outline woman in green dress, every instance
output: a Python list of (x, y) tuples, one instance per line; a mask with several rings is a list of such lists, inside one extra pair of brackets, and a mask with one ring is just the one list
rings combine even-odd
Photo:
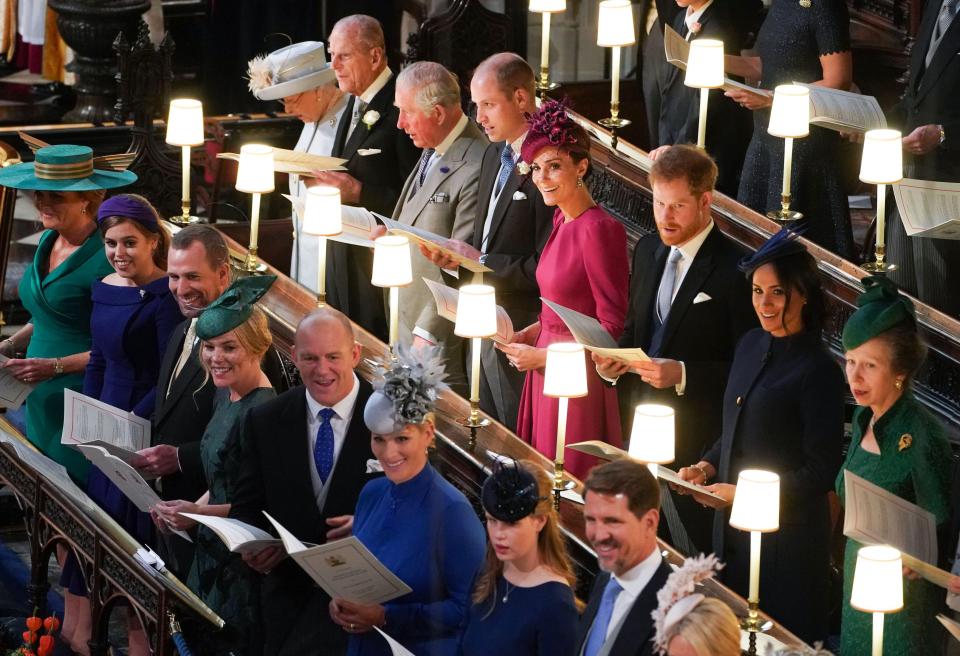
[[(197, 336), (202, 340), (200, 355), (202, 365), (218, 389), (214, 402), (214, 411), (201, 440), (201, 457), (208, 484), (208, 491), (195, 502), (184, 500), (164, 501), (151, 512), (161, 531), (168, 527), (184, 530), (196, 525), (195, 521), (178, 513), (187, 513), (228, 517), (240, 460), (239, 429), (247, 410), (274, 397), (275, 393), (260, 364), (272, 341), (264, 313), (253, 305), (276, 279), (273, 275), (243, 278), (235, 282), (224, 294), (201, 313), (196, 326)], [(222, 643), (225, 652), (230, 649), (243, 654), (259, 654), (259, 575), (243, 563), (239, 554), (231, 553), (216, 535), (202, 525), (198, 530), (195, 556), (188, 580), (189, 587), (226, 622)]]
[(34, 192), (39, 218), (44, 228), (33, 262), (26, 270), (19, 286), (20, 299), (31, 316), (31, 321), (15, 334), (0, 343), (0, 354), (10, 358), (4, 365), (20, 380), (35, 385), (26, 402), (27, 436), (43, 453), (64, 466), (81, 485), (85, 484), (89, 463), (79, 452), (60, 444), (63, 416), (63, 393), (65, 388), (81, 391), (91, 343), (90, 320), (92, 306), (91, 287), (94, 282), (114, 271), (106, 258), (96, 222), (97, 210), (106, 190), (128, 185), (138, 179), (132, 172), (97, 169), (98, 160), (87, 146), (55, 145), (38, 149), (34, 161), (0, 169), (0, 185)]
[[(931, 512), (940, 526), (949, 519), (949, 499), (951, 451), (942, 426), (911, 394), (910, 383), (926, 354), (926, 348), (918, 335), (912, 302), (899, 293), (895, 285), (884, 277), (870, 277), (863, 280), (866, 291), (857, 301), (859, 307), (846, 324), (843, 334), (848, 384), (858, 407), (853, 416), (852, 439), (844, 466), (836, 481), (836, 490), (844, 502), (844, 471), (849, 471)], [(936, 618), (944, 598), (944, 591), (922, 579), (904, 580), (904, 609), (886, 618), (884, 632), (884, 654), (938, 654), (943, 635)], [(844, 600), (841, 632), (843, 656), (866, 656), (870, 654), (872, 619), (870, 614), (853, 609), (849, 604), (857, 552), (863, 544), (847, 538), (844, 563)]]

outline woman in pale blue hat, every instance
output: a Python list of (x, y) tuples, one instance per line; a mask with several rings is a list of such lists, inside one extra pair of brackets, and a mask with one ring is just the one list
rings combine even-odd
[(80, 392), (91, 345), (90, 321), (92, 283), (114, 271), (105, 256), (96, 221), (98, 208), (107, 190), (129, 185), (138, 178), (134, 173), (102, 166), (89, 147), (73, 145), (55, 145), (38, 148), (34, 162), (17, 164), (0, 170), (0, 185), (33, 192), (40, 220), (46, 230), (41, 237), (32, 264), (26, 269), (19, 288), (20, 299), (31, 316), (30, 322), (15, 334), (0, 343), (0, 354), (12, 358), (4, 364), (19, 380), (36, 386), (26, 401), (27, 437), (45, 454), (66, 467), (74, 478), (84, 484), (89, 463), (76, 451), (60, 444), (63, 415), (63, 390), (68, 387)]
[[(268, 101), (282, 101), (285, 112), (295, 116), (305, 124), (294, 150), (321, 156), (330, 156), (347, 104), (347, 97), (337, 86), (335, 75), (325, 56), (325, 43), (308, 41), (290, 45), (248, 62), (249, 89), (257, 99)], [(295, 238), (291, 255), (290, 277), (316, 293), (318, 237), (302, 233), (301, 218), (294, 207), (292, 214)], [(289, 174), (290, 195), (304, 201), (306, 185), (302, 175)]]

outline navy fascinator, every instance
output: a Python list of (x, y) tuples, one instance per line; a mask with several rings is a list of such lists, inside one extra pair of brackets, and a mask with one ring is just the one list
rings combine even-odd
[(539, 496), (538, 484), (535, 476), (516, 461), (508, 462), (498, 460), (493, 467), (493, 472), (483, 484), (481, 492), (481, 501), (485, 511), (498, 520), (512, 523), (531, 515), (544, 497)]
[(805, 229), (799, 228), (784, 227), (770, 238), (754, 253), (741, 259), (738, 265), (740, 271), (749, 274), (766, 263), (806, 251), (805, 247), (796, 240)]

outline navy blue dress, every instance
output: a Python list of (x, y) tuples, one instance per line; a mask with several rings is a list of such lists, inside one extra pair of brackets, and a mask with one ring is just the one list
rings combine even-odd
[(566, 584), (555, 581), (528, 588), (509, 586), (502, 576), (497, 579), (496, 593), (491, 598), (471, 607), (461, 651), (462, 656), (487, 656), (491, 654), (518, 656), (574, 656), (576, 649), (576, 634), (578, 618), (572, 589)]
[[(734, 484), (743, 469), (764, 469), (780, 475), (780, 531), (762, 535), (759, 607), (808, 644), (826, 639), (829, 602), (830, 521), (828, 498), (841, 463), (841, 449), (843, 437), (845, 384), (841, 370), (822, 344), (819, 331), (807, 331), (779, 339), (758, 327), (744, 334), (737, 346), (724, 397), (722, 436), (704, 457), (718, 472), (715, 482)], [(729, 526), (729, 509), (715, 513), (714, 550), (727, 566), (720, 572), (724, 583), (745, 598), (749, 591), (750, 534)]]
[[(427, 464), (419, 474), (404, 483), (394, 484), (385, 478), (375, 479), (363, 487), (357, 504), (353, 533), (390, 570), (411, 588), (413, 592), (385, 604), (386, 632), (418, 656), (455, 656), (458, 652), (469, 608), (473, 581), (482, 564), (485, 553), (485, 532), (476, 514), (465, 497)], [(387, 643), (376, 631), (350, 635), (348, 656), (390, 656), (391, 652)]]

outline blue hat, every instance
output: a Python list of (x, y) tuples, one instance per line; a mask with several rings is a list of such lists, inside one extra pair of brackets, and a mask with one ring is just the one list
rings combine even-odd
[(398, 345), (395, 360), (379, 365), (381, 376), (374, 384), (374, 391), (369, 398), (364, 409), (364, 421), (371, 433), (385, 435), (400, 431), (408, 424), (422, 424), (428, 413), (433, 411), (440, 393), (449, 388), (443, 381), (446, 375), (440, 347), (413, 349), (404, 345)]
[(739, 270), (749, 275), (761, 266), (770, 262), (789, 256), (806, 252), (806, 248), (797, 239), (804, 230), (803, 225), (796, 228), (785, 227), (771, 237), (755, 252), (741, 259), (738, 265)]
[[(92, 149), (86, 146), (62, 144), (42, 147), (35, 150), (35, 162), (17, 164), (0, 169), (0, 185), (19, 189), (43, 191), (74, 191), (78, 192), (111, 189), (125, 186), (137, 181), (137, 175), (125, 169), (133, 158), (129, 155), (94, 158)], [(96, 164), (105, 168), (95, 168)]]

